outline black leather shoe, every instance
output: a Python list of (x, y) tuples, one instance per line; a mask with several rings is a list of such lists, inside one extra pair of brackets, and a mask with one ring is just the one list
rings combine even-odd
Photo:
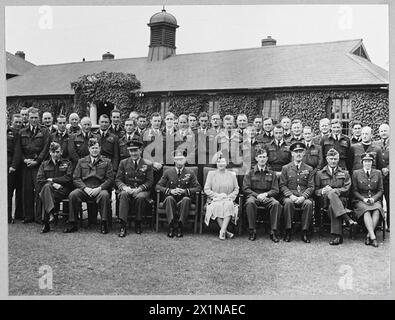
[(248, 239), (252, 241), (255, 241), (256, 239), (256, 231), (250, 231), (249, 236), (249, 238)]
[(141, 222), (136, 222), (135, 225), (135, 232), (136, 234), (140, 234), (142, 233)]
[(279, 240), (274, 232), (270, 234), (270, 238), (273, 242), (278, 243), (279, 241)]
[(120, 231), (118, 236), (121, 237), (125, 237), (127, 232), (126, 233), (126, 228), (125, 226), (121, 226)]
[(170, 227), (167, 235), (168, 237), (173, 238), (174, 236), (174, 228), (172, 227)]
[(328, 243), (331, 245), (338, 245), (343, 243), (343, 237), (341, 236), (336, 236)]
[(176, 237), (179, 238), (183, 237), (183, 231), (181, 226), (180, 225), (177, 229)]
[(379, 246), (377, 240), (378, 239), (373, 239), (372, 241), (371, 239), (371, 244), (372, 246), (377, 248)]
[(44, 223), (44, 225), (40, 233), (48, 233), (50, 231), (50, 227), (49, 223)]
[(101, 225), (101, 233), (104, 234), (108, 234), (108, 232), (107, 221), (103, 221)]
[(34, 222), (34, 220), (32, 219), (24, 219), (22, 223), (25, 224)]
[(290, 230), (286, 230), (284, 238), (285, 243), (286, 242), (291, 242), (291, 232)]
[(66, 228), (65, 228), (63, 232), (66, 233), (72, 233), (78, 231), (78, 230), (77, 226), (73, 225), (74, 226), (70, 226)]
[(309, 236), (307, 232), (303, 232), (302, 239), (305, 243), (309, 243), (311, 242)]
[(367, 237), (365, 239), (365, 245), (370, 245), (371, 244), (371, 240), (369, 235), (367, 235)]

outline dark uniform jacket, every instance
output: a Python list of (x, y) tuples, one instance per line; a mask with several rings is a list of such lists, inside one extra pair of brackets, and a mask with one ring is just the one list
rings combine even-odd
[(291, 151), (290, 153), (289, 145), (283, 140), (280, 146), (277, 146), (276, 141), (277, 140), (273, 140), (272, 142), (266, 145), (266, 146), (268, 150), (268, 163), (273, 171), (281, 171), (283, 166), (291, 162), (292, 158)]
[(361, 135), (359, 138), (358, 138), (354, 136), (353, 135), (350, 139), (352, 145), (354, 144), (361, 143), (362, 141)]
[(166, 196), (170, 195), (170, 190), (177, 188), (185, 189), (187, 193), (186, 196), (190, 197), (201, 190), (201, 187), (194, 173), (189, 169), (185, 167), (182, 170), (180, 177), (178, 177), (177, 172), (175, 166), (174, 168), (170, 168), (166, 170), (156, 186), (156, 190), (163, 192)]
[(70, 136), (70, 135), (66, 130), (63, 134), (58, 131), (54, 132), (56, 133), (51, 134), (50, 142), (56, 142), (60, 144), (62, 151), (62, 158), (68, 159), (69, 157), (68, 148), (68, 144)]
[(369, 179), (364, 169), (354, 170), (352, 177), (352, 186), (354, 198), (362, 201), (366, 198), (372, 197), (375, 202), (381, 198), (383, 194), (383, 182), (382, 175), (380, 171), (375, 169), (371, 169), (370, 175)]
[[(374, 142), (375, 145), (380, 148), (382, 157), (382, 162), (383, 168), (388, 168), (389, 170), (389, 139), (384, 143), (385, 142), (381, 139), (379, 140)], [(386, 183), (390, 182), (389, 181), (389, 174), (387, 174), (387, 175), (383, 177), (383, 181)]]
[(298, 138), (293, 135), (292, 135), (288, 142), (290, 145), (295, 142), (302, 142), (303, 140), (303, 135), (300, 135)]
[(311, 141), (310, 146), (307, 146), (306, 142), (303, 142), (306, 144), (306, 148), (304, 156), (302, 160), (305, 163), (310, 166), (314, 169), (314, 173), (323, 168), (323, 158), (322, 149), (320, 145), (314, 144)]
[[(122, 160), (130, 157), (129, 152), (127, 148), (128, 138), (129, 138), (126, 133), (118, 140), (119, 146), (120, 160)], [(142, 137), (135, 132), (137, 131), (134, 131), (130, 136), (130, 140), (139, 140), (141, 143), (142, 141)]]
[(77, 134), (81, 133), (81, 128), (80, 126), (74, 127), (70, 126), (68, 130), (68, 131), (70, 135), (75, 134)]
[(68, 154), (74, 165), (78, 162), (78, 160), (88, 155), (89, 155), (89, 149), (88, 145), (89, 139), (94, 137), (93, 133), (89, 132), (86, 137), (82, 131), (81, 131), (76, 134), (72, 135), (69, 138), (68, 149)]
[(150, 191), (153, 184), (153, 170), (152, 165), (147, 164), (145, 160), (141, 158), (138, 161), (137, 169), (134, 168), (134, 161), (130, 158), (126, 158), (128, 159), (121, 160), (116, 177), (115, 182), (117, 188), (121, 190), (125, 185), (132, 188), (136, 188), (140, 187), (144, 191)]
[(256, 140), (258, 144), (267, 144), (273, 141), (274, 140), (274, 136), (273, 133), (266, 133), (264, 130), (263, 133), (260, 134), (256, 136)]
[[(322, 135), (324, 134), (321, 133), (313, 137), (312, 142), (315, 144), (321, 145), (321, 141), (325, 138), (329, 136), (329, 134)], [(324, 159), (326, 156), (326, 154), (324, 154)]]
[(315, 189), (316, 187), (315, 194), (318, 196), (322, 196), (322, 189), (328, 185), (333, 188), (338, 195), (342, 197), (347, 197), (349, 191), (351, 187), (351, 179), (349, 174), (347, 170), (344, 170), (339, 167), (335, 168), (335, 173), (332, 175), (327, 165), (324, 168), (316, 173), (315, 180)]
[(243, 192), (247, 197), (252, 196), (256, 198), (259, 194), (263, 193), (267, 193), (267, 197), (277, 197), (279, 193), (279, 188), (278, 179), (275, 173), (271, 170), (266, 167), (263, 173), (259, 171), (258, 165), (256, 165), (244, 176), (243, 185)]
[(285, 197), (289, 197), (292, 195), (305, 197), (306, 200), (311, 197), (314, 191), (314, 177), (313, 168), (302, 162), (299, 171), (298, 171), (294, 162), (291, 162), (283, 167), (280, 178), (279, 186), (282, 193)]
[(55, 166), (51, 158), (50, 160), (46, 160), (40, 165), (37, 176), (38, 192), (40, 192), (42, 188), (47, 182), (47, 178), (53, 178), (53, 183), (61, 184), (64, 189), (66, 189), (69, 193), (72, 189), (72, 183), (73, 167), (71, 161), (64, 159), (60, 159)]
[(333, 134), (321, 140), (321, 145), (324, 157), (324, 165), (327, 165), (326, 156), (327, 152), (332, 148), (333, 148), (339, 152), (339, 166), (348, 170), (351, 171), (353, 165), (350, 163), (351, 147), (351, 143), (349, 138), (341, 133), (339, 140), (334, 140)]
[(119, 154), (119, 145), (118, 138), (115, 134), (109, 133), (108, 129), (107, 131), (104, 135), (103, 137), (100, 132), (100, 131), (94, 134), (98, 141), (101, 148), (101, 155), (111, 160), (114, 171), (116, 172), (118, 168), (120, 155)]
[(364, 168), (363, 167), (363, 165), (361, 161), (361, 156), (363, 153), (368, 152), (372, 155), (374, 159), (372, 163), (372, 168), (375, 169), (381, 170), (383, 167), (383, 163), (382, 152), (380, 148), (376, 145), (372, 143), (367, 147), (366, 151), (365, 151), (364, 147), (362, 143), (358, 143), (353, 145), (352, 144), (351, 149), (350, 162), (352, 166), (352, 171), (360, 169)]
[(17, 152), (18, 155), (20, 155), (20, 161), (27, 159), (32, 159), (38, 162), (40, 165), (42, 161), (46, 159), (48, 152), (50, 137), (48, 130), (43, 126), (37, 126), (34, 135), (31, 131), (29, 127), (21, 129), (19, 133), (19, 139), (18, 148), (21, 148)]
[(125, 131), (122, 125), (117, 125), (119, 126), (115, 127), (112, 125), (111, 124), (108, 130), (108, 132), (113, 134), (117, 136), (119, 140), (125, 133)]
[(11, 167), (11, 166), (16, 169), (19, 165), (18, 161), (21, 159), (20, 155), (16, 152), (20, 152), (20, 148), (16, 147), (19, 140), (19, 130), (13, 129), (15, 128), (8, 127), (7, 130), (7, 168)]
[(292, 138), (292, 135), (290, 129), (289, 132), (284, 132), (283, 137), (283, 138), (285, 141), (285, 142), (289, 143)]
[(96, 160), (92, 165), (90, 155), (89, 155), (79, 160), (73, 174), (73, 183), (76, 188), (84, 189), (86, 187), (95, 188), (100, 186), (103, 190), (105, 189), (110, 191), (114, 181), (114, 174), (111, 162), (107, 157), (99, 156)]

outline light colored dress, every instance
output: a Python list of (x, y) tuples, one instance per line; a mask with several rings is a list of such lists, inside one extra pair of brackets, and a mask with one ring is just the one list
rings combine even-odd
[[(206, 182), (204, 187), (204, 191), (207, 196), (207, 205), (205, 219), (206, 225), (209, 225), (210, 219), (223, 218), (227, 216), (231, 216), (234, 223), (237, 223), (238, 205), (233, 203), (234, 202), (239, 192), (239, 188), (235, 172), (227, 170), (221, 173), (218, 169), (213, 171), (209, 171), (207, 177)], [(226, 194), (226, 197), (220, 196), (220, 194)]]

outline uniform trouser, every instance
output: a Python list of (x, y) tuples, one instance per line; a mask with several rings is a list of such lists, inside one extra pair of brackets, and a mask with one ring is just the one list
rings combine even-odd
[(49, 215), (54, 208), (55, 208), (55, 204), (59, 202), (67, 197), (69, 193), (69, 191), (63, 188), (63, 187), (59, 189), (55, 189), (51, 183), (46, 183), (41, 190), (39, 194), (39, 203), (38, 207), (41, 208), (42, 218), (44, 223), (49, 223)]
[(35, 190), (36, 190), (37, 180), (36, 181), (39, 166), (31, 167), (27, 167), (25, 164), (23, 167), (23, 182), (22, 186), (23, 210), (24, 220), (35, 220), (40, 223), (41, 219), (41, 212), (37, 208), (37, 202), (38, 196)]
[(146, 210), (147, 202), (150, 196), (150, 191), (143, 191), (139, 193), (134, 197), (130, 195), (125, 191), (121, 191), (119, 198), (119, 217), (123, 222), (127, 222), (128, 217), (130, 208), (132, 207), (132, 210), (136, 212), (136, 220), (139, 221), (142, 219), (142, 215)]
[(384, 187), (384, 195), (386, 202), (387, 221), (387, 226), (390, 227), (390, 204), (389, 187), (389, 183), (388, 178), (386, 182), (385, 180), (383, 185)]
[(309, 228), (311, 224), (312, 218), (313, 204), (311, 200), (310, 199), (306, 199), (301, 205), (295, 205), (293, 201), (289, 198), (284, 198), (283, 203), (283, 213), (285, 221), (285, 228), (287, 229), (291, 229), (292, 227), (292, 222), (294, 214), (295, 206), (301, 206), (302, 210), (301, 220), (302, 230), (306, 232)]
[(329, 202), (327, 208), (328, 206), (328, 214), (330, 218), (331, 222), (331, 234), (337, 235), (341, 235), (342, 233), (342, 217), (347, 211), (343, 204), (342, 200), (341, 199), (337, 193), (333, 191), (330, 191), (327, 195), (323, 197), (324, 207), (326, 207), (327, 200)]
[(78, 214), (81, 209), (81, 202), (85, 202), (87, 201), (94, 200), (98, 205), (102, 221), (107, 221), (111, 210), (111, 199), (109, 191), (105, 190), (101, 190), (96, 197), (91, 197), (84, 191), (80, 189), (75, 189), (70, 193), (69, 198), (69, 222), (75, 222), (78, 218)]
[[(184, 196), (186, 197), (181, 197), (167, 196), (164, 201), (164, 204), (169, 225), (172, 221), (177, 219), (179, 222), (184, 223), (189, 213), (190, 207), (192, 201), (190, 197)], [(178, 210), (178, 215), (177, 212), (177, 208)]]
[(245, 208), (246, 206), (246, 211), (249, 227), (249, 229), (255, 229), (256, 227), (257, 207), (259, 206), (270, 210), (270, 218), (271, 230), (273, 231), (278, 229), (278, 221), (280, 220), (281, 210), (281, 205), (276, 199), (272, 198), (266, 198), (262, 201), (258, 201), (255, 197), (251, 196), (247, 198)]
[(12, 200), (14, 192), (15, 190), (15, 219), (19, 219), (23, 218), (23, 214), (22, 181), (22, 173), (21, 175), (22, 170), (18, 168), (18, 170), (11, 173), (8, 173), (7, 188), (8, 186), (8, 217), (11, 218), (12, 216)]

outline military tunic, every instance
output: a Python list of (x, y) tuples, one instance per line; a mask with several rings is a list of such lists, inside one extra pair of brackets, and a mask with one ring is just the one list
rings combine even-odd
[[(178, 222), (184, 223), (189, 213), (190, 207), (192, 203), (192, 199), (195, 194), (201, 190), (201, 187), (194, 173), (189, 169), (185, 167), (182, 170), (179, 176), (177, 172), (176, 167), (166, 170), (156, 186), (156, 190), (161, 191), (166, 196), (163, 204), (166, 210), (167, 218), (169, 224), (178, 217)], [(171, 194), (170, 191), (176, 188), (180, 188), (186, 190), (186, 194), (176, 196)], [(178, 215), (177, 212), (177, 207), (178, 209)]]
[(70, 159), (73, 163), (74, 167), (77, 164), (78, 160), (89, 155), (89, 151), (88, 144), (90, 138), (94, 138), (94, 136), (91, 132), (85, 133), (84, 134), (81, 130), (76, 134), (72, 135), (69, 137), (68, 148), (68, 152)]
[(41, 213), (37, 207), (38, 197), (36, 181), (39, 166), (46, 157), (47, 159), (50, 137), (48, 130), (43, 126), (37, 126), (35, 132), (31, 131), (30, 127), (24, 128), (20, 130), (18, 148), (21, 149), (17, 152), (21, 155), (21, 160), (30, 159), (37, 161), (37, 165), (29, 168), (24, 162), (22, 166), (23, 170), (22, 174), (23, 176), (23, 206), (24, 218), (27, 222), (36, 220), (39, 224), (42, 220)]
[[(353, 172), (352, 181), (352, 187), (354, 198), (353, 205), (354, 203), (354, 210), (357, 217), (358, 218), (362, 217), (364, 213), (368, 211), (379, 210), (380, 214), (384, 216), (384, 214), (381, 203), (381, 198), (383, 194), (383, 182), (382, 175), (380, 171), (372, 168), (369, 178), (364, 169), (360, 169)], [(374, 203), (370, 205), (365, 203), (363, 200), (365, 198), (374, 198)]]
[[(383, 163), (383, 168), (385, 168), (389, 169), (389, 139), (387, 138), (385, 142), (383, 139), (374, 142), (375, 145), (379, 147), (382, 155)], [(390, 175), (388, 170), (388, 172), (385, 176), (383, 173), (383, 179), (384, 195), (386, 202), (387, 222), (387, 226), (390, 227), (390, 200), (389, 191), (390, 187), (389, 182), (389, 177)]]
[(282, 194), (284, 196), (282, 200), (283, 204), (283, 212), (285, 220), (285, 229), (291, 229), (295, 206), (294, 202), (290, 198), (291, 194), (299, 197), (303, 196), (305, 199), (301, 206), (303, 211), (301, 219), (302, 221), (302, 230), (306, 231), (309, 229), (312, 219), (312, 209), (313, 207), (311, 197), (314, 191), (314, 177), (313, 168), (301, 162), (299, 171), (293, 161), (283, 167), (281, 173), (279, 186)]
[(60, 144), (62, 152), (62, 158), (67, 159), (69, 159), (68, 145), (69, 137), (70, 139), (70, 134), (66, 131), (63, 133), (56, 131), (55, 133), (51, 134), (50, 142), (56, 142)]
[(108, 132), (110, 131), (106, 131), (102, 136), (99, 130), (99, 132), (95, 134), (94, 134), (98, 141), (101, 148), (101, 155), (111, 160), (113, 169), (116, 174), (118, 168), (120, 155), (119, 154), (119, 144), (118, 137), (114, 134)]
[[(71, 192), (69, 196), (69, 221), (72, 222), (76, 221), (81, 202), (91, 200), (95, 200), (99, 206), (99, 210), (103, 221), (107, 221), (110, 214), (110, 204), (111, 202), (110, 195), (114, 180), (114, 174), (111, 162), (107, 157), (99, 156), (92, 164), (90, 155), (79, 160), (73, 174), (73, 182), (76, 189)], [(100, 186), (102, 190), (93, 198), (88, 195), (83, 189), (87, 187), (92, 188), (96, 188)]]
[(372, 143), (367, 147), (366, 152), (364, 146), (362, 143), (358, 143), (351, 146), (350, 158), (350, 162), (352, 165), (352, 171), (360, 169), (364, 168), (363, 167), (363, 163), (362, 165), (361, 158), (362, 154), (366, 153), (370, 153), (373, 157), (374, 159), (372, 163), (372, 168), (375, 169), (381, 170), (383, 167), (383, 163), (382, 152), (380, 148), (374, 144)]
[[(278, 177), (274, 172), (265, 167), (262, 173), (257, 164), (244, 176), (243, 187), (243, 192), (246, 197), (246, 205), (245, 205), (249, 227), (249, 229), (255, 229), (256, 225), (257, 209), (259, 205), (270, 211), (271, 230), (273, 231), (278, 229), (278, 224), (281, 214), (281, 204), (275, 199), (279, 193)], [(263, 201), (258, 201), (257, 196), (262, 193), (266, 193), (267, 195)]]
[(326, 156), (329, 150), (333, 148), (338, 151), (339, 155), (339, 167), (346, 169), (351, 173), (352, 165), (350, 162), (351, 152), (351, 143), (349, 138), (341, 133), (340, 139), (336, 139), (331, 135), (321, 140), (321, 145), (324, 157), (324, 165), (328, 165), (327, 164)]
[(283, 166), (291, 162), (292, 158), (289, 146), (283, 139), (279, 147), (277, 144), (277, 140), (273, 140), (272, 142), (266, 145), (266, 146), (268, 150), (268, 163), (272, 170), (276, 171), (277, 172), (281, 172)]
[[(41, 210), (44, 223), (49, 222), (49, 214), (55, 207), (55, 205), (63, 199), (67, 198), (72, 189), (72, 181), (73, 167), (71, 161), (64, 159), (60, 159), (56, 164), (50, 159), (42, 162), (38, 171), (37, 178), (38, 191), (40, 202), (39, 206)], [(60, 184), (62, 187), (58, 189), (53, 188), (54, 183)], [(52, 177), (52, 182), (46, 180)]]
[[(349, 211), (344, 207), (347, 202), (346, 196), (347, 198), (351, 185), (351, 179), (348, 172), (338, 167), (333, 169), (333, 174), (327, 165), (324, 168), (316, 173), (315, 180), (315, 186), (316, 188), (315, 193), (319, 199), (320, 206), (328, 209), (328, 214), (331, 221), (331, 234), (342, 235), (342, 220), (341, 216)], [(328, 185), (334, 189), (324, 196), (322, 193), (322, 189)]]
[[(119, 216), (122, 221), (127, 222), (130, 207), (132, 207), (134, 212), (136, 213), (136, 219), (141, 221), (143, 212), (146, 212), (146, 205), (150, 195), (150, 191), (153, 184), (153, 172), (152, 165), (149, 164), (141, 158), (136, 161), (138, 161), (137, 168), (135, 168), (135, 162), (130, 158), (121, 160), (116, 177), (115, 182), (116, 187), (120, 190), (119, 199), (120, 202), (119, 207)], [(128, 186), (132, 188), (139, 188), (142, 190), (135, 196), (130, 195), (122, 189), (124, 186)]]
[(323, 167), (323, 158), (322, 149), (320, 145), (314, 144), (311, 142), (308, 146), (306, 142), (305, 141), (306, 147), (306, 149), (302, 161), (313, 168), (314, 170), (314, 174)]

